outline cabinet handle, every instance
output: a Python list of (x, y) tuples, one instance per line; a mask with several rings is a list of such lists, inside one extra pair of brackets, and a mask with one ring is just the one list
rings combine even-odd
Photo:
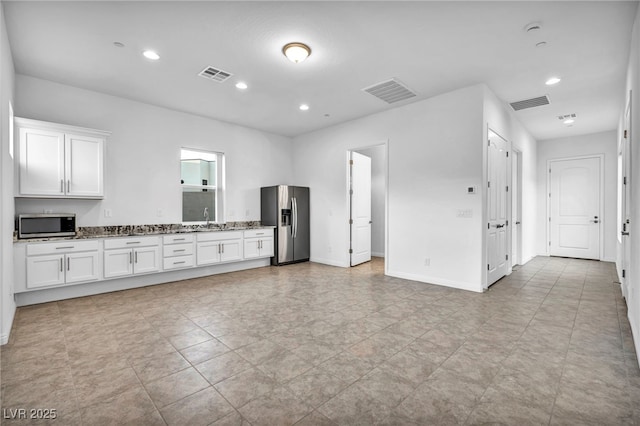
[(183, 241), (186, 239), (184, 238), (174, 238), (173, 241)]
[(129, 241), (131, 242), (126, 242), (127, 246), (129, 244), (138, 244), (141, 242), (139, 241)]
[(129, 252), (129, 262), (131, 265), (132, 261), (132, 252)]
[(64, 193), (64, 180), (61, 179), (60, 182), (60, 192), (63, 193)]
[(222, 250), (223, 255), (224, 253), (224, 244), (221, 244)]
[(185, 261), (180, 261), (178, 262), (173, 262), (174, 265), (181, 264), (183, 264), (187, 262)]
[(70, 191), (70, 180), (67, 180), (67, 193), (71, 192)]
[(261, 249), (262, 247), (262, 242), (260, 239), (258, 242), (258, 248)]
[(137, 265), (138, 261), (138, 252), (135, 252), (135, 262)]
[(264, 233), (256, 233), (256, 235), (264, 235)]
[(181, 252), (183, 252), (187, 250), (185, 249), (174, 249), (174, 253)]
[(61, 257), (60, 262), (60, 272), (63, 272), (63, 260)]
[(67, 257), (67, 271), (71, 270), (70, 269), (70, 259), (71, 258)]
[(218, 244), (218, 254), (221, 254), (221, 244)]
[(61, 247), (56, 247), (56, 250), (67, 249), (72, 249), (75, 247), (73, 246), (59, 246)]

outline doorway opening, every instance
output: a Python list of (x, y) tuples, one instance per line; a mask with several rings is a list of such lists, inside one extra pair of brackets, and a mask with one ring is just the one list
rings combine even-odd
[(376, 265), (384, 264), (385, 274), (387, 269), (387, 264), (384, 260), (387, 254), (387, 196), (388, 180), (387, 143), (349, 150), (347, 154), (347, 186), (349, 237), (349, 266), (354, 266), (371, 261), (373, 257)]

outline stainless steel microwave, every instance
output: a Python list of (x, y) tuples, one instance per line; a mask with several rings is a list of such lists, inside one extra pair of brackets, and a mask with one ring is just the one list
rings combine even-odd
[(37, 238), (76, 236), (76, 214), (60, 214), (20, 214), (17, 219), (18, 239)]

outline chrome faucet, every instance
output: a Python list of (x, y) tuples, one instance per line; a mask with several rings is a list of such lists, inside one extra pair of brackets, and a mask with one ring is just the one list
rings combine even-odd
[(206, 226), (210, 226), (209, 225), (210, 220), (208, 207), (205, 207), (204, 210), (204, 218), (206, 222)]

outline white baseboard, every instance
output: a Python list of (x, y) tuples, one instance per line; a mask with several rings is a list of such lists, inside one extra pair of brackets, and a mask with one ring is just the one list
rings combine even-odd
[(310, 260), (311, 262), (323, 264), (331, 266), (342, 267), (346, 268), (349, 267), (348, 261), (347, 263), (330, 259), (316, 258), (312, 257)]
[(396, 271), (388, 270), (387, 275), (399, 278), (443, 286), (453, 288), (481, 293), (484, 291), (481, 284), (444, 280), (440, 278), (434, 277), (423, 276), (415, 274), (410, 274)]
[(7, 344), (9, 339), (9, 335), (7, 334), (4, 334), (0, 335), (0, 346), (3, 345)]
[(373, 252), (371, 253), (372, 257), (378, 257), (385, 258), (384, 253), (378, 252)]

